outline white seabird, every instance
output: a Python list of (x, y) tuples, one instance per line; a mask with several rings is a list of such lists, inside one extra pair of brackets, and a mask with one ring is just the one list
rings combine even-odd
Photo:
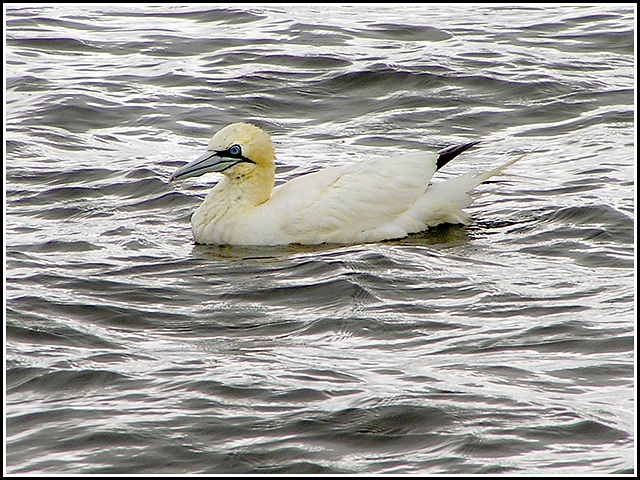
[(435, 184), (429, 184), (433, 174), (453, 158), (479, 142), (474, 142), (441, 150), (438, 154), (412, 153), (397, 157), (361, 161), (351, 165), (331, 167), (297, 177), (275, 188), (275, 156), (273, 144), (268, 134), (259, 127), (246, 123), (235, 123), (225, 127), (214, 135), (205, 154), (177, 170), (171, 177), (171, 181), (201, 175), (208, 172), (221, 172), (223, 176), (196, 210), (191, 219), (193, 234), (198, 244), (252, 245), (316, 244), (325, 243), (353, 244), (401, 238), (442, 223), (469, 223), (469, 217), (461, 210), (472, 203), (469, 191), (515, 162), (514, 160), (488, 172), (475, 171)]

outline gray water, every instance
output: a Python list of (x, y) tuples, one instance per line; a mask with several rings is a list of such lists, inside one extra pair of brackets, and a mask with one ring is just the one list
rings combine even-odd
[[(88, 474), (121, 473), (462, 473), (595, 474), (635, 472), (634, 107), (634, 6), (263, 6), (13, 6), (6, 7), (5, 297), (6, 301), (6, 469), (7, 473)], [(188, 219), (217, 177), (213, 174), (173, 185), (167, 178), (177, 167), (201, 154), (214, 131), (237, 120), (261, 124), (276, 141), (279, 182), (327, 166), (480, 140), (482, 144), (457, 158), (433, 179), (494, 167), (521, 153), (530, 152), (496, 181), (480, 186), (468, 226), (444, 225), (401, 240), (370, 244), (244, 248), (194, 245)]]

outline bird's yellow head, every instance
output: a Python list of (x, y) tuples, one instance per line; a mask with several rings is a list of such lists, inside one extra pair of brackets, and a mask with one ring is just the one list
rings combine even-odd
[(178, 169), (171, 177), (171, 181), (200, 175), (210, 172), (220, 172), (231, 177), (243, 177), (251, 174), (255, 171), (267, 171), (273, 173), (275, 169), (275, 156), (273, 144), (268, 134), (260, 128), (254, 125), (246, 123), (234, 123), (223, 128), (212, 137), (206, 153), (192, 162)]

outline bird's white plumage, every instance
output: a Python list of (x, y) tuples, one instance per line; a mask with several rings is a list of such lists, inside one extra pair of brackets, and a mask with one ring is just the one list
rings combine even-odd
[[(215, 244), (258, 245), (340, 243), (345, 244), (378, 241), (402, 237), (441, 223), (468, 223), (468, 217), (461, 209), (471, 204), (469, 191), (513, 162), (486, 173), (473, 172), (432, 185), (430, 181), (436, 170), (437, 154), (413, 153), (397, 157), (363, 161), (351, 165), (327, 168), (295, 178), (274, 188), (275, 158), (271, 141), (266, 133), (253, 125), (240, 123), (227, 126), (212, 138), (205, 164), (200, 159), (178, 170), (171, 178), (181, 178), (223, 169), (224, 177), (210, 192), (192, 217), (193, 234), (198, 243)], [(245, 156), (231, 166), (230, 148), (235, 145), (239, 146)]]

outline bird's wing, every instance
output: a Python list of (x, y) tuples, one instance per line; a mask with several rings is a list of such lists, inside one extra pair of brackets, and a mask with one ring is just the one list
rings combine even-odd
[(358, 162), (353, 165), (329, 168), (297, 178), (275, 189), (269, 203), (281, 212), (286, 212), (287, 217), (282, 224), (283, 230), (292, 237), (311, 243), (326, 241), (339, 243), (345, 239), (355, 238), (359, 234), (392, 222), (410, 208), (425, 191), (436, 168), (436, 155), (417, 153), (394, 158)]

